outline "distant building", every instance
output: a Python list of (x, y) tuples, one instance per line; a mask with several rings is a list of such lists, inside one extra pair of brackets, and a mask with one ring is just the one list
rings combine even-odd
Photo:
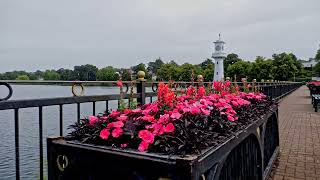
[(302, 62), (302, 65), (306, 68), (312, 68), (313, 67), (318, 63), (315, 58), (309, 58), (309, 60), (307, 61)]
[(215, 81), (223, 81), (224, 79), (224, 62), (223, 62), (226, 57), (226, 53), (224, 53), (224, 48), (225, 42), (221, 40), (220, 33), (219, 36), (219, 40), (218, 40), (214, 42), (215, 46), (215, 51), (212, 55), (212, 59), (213, 57), (215, 61), (214, 80)]

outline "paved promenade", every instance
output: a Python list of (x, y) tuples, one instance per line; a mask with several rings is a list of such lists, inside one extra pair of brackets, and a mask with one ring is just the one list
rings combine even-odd
[(285, 98), (280, 102), (279, 113), (280, 148), (279, 165), (274, 171), (273, 180), (280, 180), (294, 179), (298, 180), (302, 179), (313, 180), (320, 180), (320, 112), (315, 113), (312, 108), (311, 101), (307, 87), (303, 86)]

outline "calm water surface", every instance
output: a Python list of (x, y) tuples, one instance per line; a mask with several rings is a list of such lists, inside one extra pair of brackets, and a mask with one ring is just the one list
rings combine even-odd
[[(19, 109), (19, 119), (20, 157), (20, 167), (21, 179), (39, 179), (39, 135), (38, 108)], [(15, 179), (15, 160), (14, 137), (14, 110), (7, 110), (5, 111), (0, 111), (0, 179)], [(58, 86), (36, 85), (14, 85), (13, 88), (14, 92), (13, 97), (9, 100), (22, 99), (45, 98), (60, 97), (68, 97), (72, 95), (70, 86)], [(59, 106), (43, 107), (43, 137), (55, 135), (59, 135)], [(76, 116), (77, 108), (75, 104), (70, 105), (64, 105), (63, 113), (64, 123), (64, 134), (68, 133), (68, 126), (77, 121)], [(119, 94), (118, 88), (114, 87), (93, 87), (85, 87), (85, 95)], [(92, 114), (92, 103), (81, 104), (81, 117), (85, 117)], [(96, 113), (105, 111), (105, 102), (96, 102)], [(46, 175), (47, 168), (46, 165), (46, 140), (43, 138), (44, 148), (44, 170)], [(117, 104), (117, 101), (109, 101), (109, 108), (116, 108)], [(0, 97), (6, 96), (7, 90), (1, 87), (0, 90)]]

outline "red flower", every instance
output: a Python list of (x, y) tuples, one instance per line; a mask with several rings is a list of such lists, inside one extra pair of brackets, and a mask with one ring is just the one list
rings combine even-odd
[(206, 89), (203, 87), (199, 87), (197, 94), (197, 95), (198, 98), (202, 98), (205, 94), (206, 93)]
[(173, 124), (171, 123), (167, 124), (164, 128), (164, 132), (170, 133), (175, 131), (173, 130), (175, 129)]
[(123, 132), (124, 131), (120, 128), (116, 128), (112, 131), (112, 135), (114, 138), (118, 138)]
[(118, 80), (117, 83), (118, 88), (119, 87), (123, 87), (123, 84), (121, 80)]
[(100, 137), (105, 140), (107, 140), (110, 134), (109, 129), (103, 129), (100, 133)]
[(98, 120), (99, 119), (95, 116), (89, 116), (89, 123), (90, 125), (94, 125)]
[(122, 112), (125, 114), (128, 114), (132, 112), (132, 110), (130, 109), (126, 109)]
[(144, 142), (150, 143), (153, 143), (154, 141), (154, 136), (150, 131), (146, 130), (140, 130), (138, 135), (140, 139), (141, 138)]

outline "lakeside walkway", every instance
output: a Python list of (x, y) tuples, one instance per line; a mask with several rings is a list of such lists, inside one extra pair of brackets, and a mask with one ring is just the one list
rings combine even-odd
[(313, 180), (320, 180), (320, 112), (315, 113), (312, 107), (308, 87), (303, 86), (282, 100), (279, 105), (279, 121), (280, 143), (280, 148), (279, 163), (276, 169), (274, 169), (274, 173), (273, 180), (289, 180), (294, 179), (298, 180), (302, 179)]

